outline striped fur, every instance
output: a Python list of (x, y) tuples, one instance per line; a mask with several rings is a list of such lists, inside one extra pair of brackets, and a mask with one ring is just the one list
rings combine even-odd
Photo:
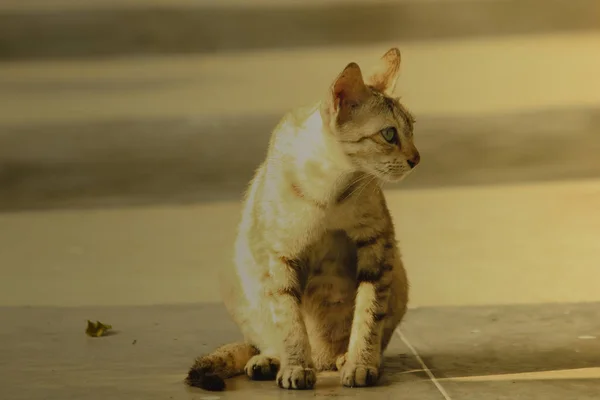
[[(221, 348), (213, 354), (198, 360), (190, 372), (189, 383), (205, 387), (204, 381), (218, 388), (224, 386), (213, 377), (224, 378), (245, 372), (252, 379), (274, 379), (280, 387), (288, 389), (311, 389), (315, 384), (317, 370), (340, 369), (342, 385), (351, 387), (370, 386), (377, 382), (382, 353), (405, 312), (408, 299), (408, 282), (396, 243), (393, 224), (379, 182), (403, 179), (420, 160), (412, 140), (413, 118), (400, 103), (389, 95), (397, 79), (400, 57), (398, 50), (392, 49), (382, 57), (380, 65), (365, 83), (358, 65), (350, 63), (334, 82), (326, 98), (315, 106), (288, 114), (275, 129), (270, 144), (267, 159), (258, 169), (246, 195), (244, 210), (236, 241), (233, 266), (222, 268), (222, 286), (225, 305), (244, 335), (247, 344)], [(391, 140), (386, 139), (380, 132), (392, 126), (398, 134)]]

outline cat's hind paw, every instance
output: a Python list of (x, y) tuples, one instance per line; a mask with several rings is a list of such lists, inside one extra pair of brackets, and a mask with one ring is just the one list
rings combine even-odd
[(339, 356), (338, 357), (335, 364), (336, 368), (337, 371), (341, 371), (343, 368), (346, 362), (347, 357), (347, 353), (344, 354)]
[(244, 369), (245, 373), (251, 380), (262, 381), (275, 380), (278, 371), (280, 367), (280, 363), (278, 359), (260, 354), (254, 356), (249, 360)]

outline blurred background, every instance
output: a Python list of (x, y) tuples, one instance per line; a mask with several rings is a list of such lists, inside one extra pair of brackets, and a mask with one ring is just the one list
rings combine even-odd
[[(459, 296), (485, 302), (586, 300), (600, 297), (595, 285), (588, 290), (590, 268), (596, 274), (600, 251), (597, 247), (600, 161), (600, 3), (592, 0), (520, 0), (368, 1), (114, 0), (3, 0), (0, 4), (0, 240), (0, 265), (13, 279), (2, 279), (1, 304), (87, 303), (85, 293), (110, 291), (114, 280), (103, 277), (108, 270), (129, 284), (165, 276), (141, 291), (113, 292), (112, 299), (122, 295), (132, 302), (198, 300), (203, 271), (210, 274), (228, 260), (242, 192), (265, 153), (270, 132), (285, 111), (320, 98), (340, 70), (352, 60), (366, 67), (394, 45), (403, 53), (402, 76), (396, 91), (417, 118), (416, 139), (424, 160), (416, 172), (399, 187), (390, 186), (391, 203), (413, 278), (415, 301), (427, 304), (454, 303)], [(530, 288), (507, 296), (472, 287), (498, 284), (485, 278), (491, 274)], [(437, 273), (448, 274), (458, 274), (453, 285), (469, 287), (467, 293), (435, 283)], [(97, 273), (96, 285), (105, 281), (106, 287), (87, 287)], [(511, 274), (532, 276), (526, 283)], [(27, 285), (15, 285), (23, 276)]]
[(391, 46), (399, 46), (403, 55), (402, 76), (397, 93), (418, 118), (418, 145), (426, 157), (417, 174), (404, 185), (404, 189), (551, 181), (599, 176), (600, 79), (596, 76), (600, 68), (600, 4), (594, 0), (559, 1), (523, 0), (374, 0), (243, 1), (236, 0), (3, 0), (0, 4), (0, 207), (2, 211), (116, 205), (159, 204), (237, 199), (263, 156), (271, 130), (285, 111), (320, 98), (339, 71), (351, 60), (367, 67)]
[(285, 111), (320, 98), (339, 71), (352, 60), (366, 67), (394, 45), (400, 48), (404, 60), (397, 93), (416, 117), (416, 143), (422, 154), (422, 164), (401, 186), (388, 186), (388, 196), (412, 284), (412, 307), (575, 303), (600, 301), (600, 8), (599, 0), (252, 0), (1, 0), (0, 5), (0, 306), (136, 306), (220, 301), (214, 280), (220, 264), (230, 262), (242, 191), (264, 155), (270, 132)]

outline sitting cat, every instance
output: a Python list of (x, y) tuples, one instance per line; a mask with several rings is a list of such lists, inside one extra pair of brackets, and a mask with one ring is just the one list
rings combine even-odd
[(187, 377), (187, 384), (210, 390), (222, 390), (225, 385), (223, 379), (244, 373), (253, 380), (275, 380), (279, 387), (287, 389), (312, 389), (316, 382), (316, 371), (337, 368), (341, 373), (341, 383), (348, 387), (372, 386), (378, 381), (382, 354), (405, 313), (408, 297), (408, 282), (397, 245), (393, 225), (380, 185), (381, 181), (397, 181), (405, 177), (421, 160), (413, 141), (413, 117), (397, 99), (391, 97), (400, 69), (400, 52), (394, 47), (383, 56), (377, 68), (364, 80), (358, 64), (350, 63), (335, 80), (322, 101), (312, 106), (287, 114), (273, 131), (266, 160), (258, 169), (247, 192), (237, 238), (233, 265), (222, 270), (222, 291), (226, 307), (244, 335), (245, 342), (222, 346), (213, 353), (196, 360)]

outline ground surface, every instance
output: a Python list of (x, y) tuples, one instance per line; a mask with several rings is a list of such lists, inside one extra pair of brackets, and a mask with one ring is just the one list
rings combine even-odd
[[(273, 382), (252, 382), (243, 377), (227, 381), (227, 392), (211, 393), (185, 387), (182, 380), (194, 356), (209, 351), (216, 346), (240, 338), (221, 306), (212, 304), (179, 306), (52, 308), (21, 307), (1, 309), (3, 323), (0, 329), (0, 360), (6, 368), (1, 377), (3, 398), (14, 400), (79, 398), (84, 399), (202, 399), (349, 398), (367, 396), (378, 399), (396, 398), (421, 400), (446, 399), (596, 399), (600, 388), (600, 325), (600, 308), (599, 304), (488, 307), (428, 308), (411, 310), (401, 331), (394, 338), (386, 354), (384, 375), (378, 387), (366, 389), (349, 389), (340, 387), (338, 373), (321, 374), (315, 392), (290, 392), (279, 389)], [(116, 335), (100, 338), (89, 338), (84, 335), (85, 321), (89, 317), (114, 324)]]

